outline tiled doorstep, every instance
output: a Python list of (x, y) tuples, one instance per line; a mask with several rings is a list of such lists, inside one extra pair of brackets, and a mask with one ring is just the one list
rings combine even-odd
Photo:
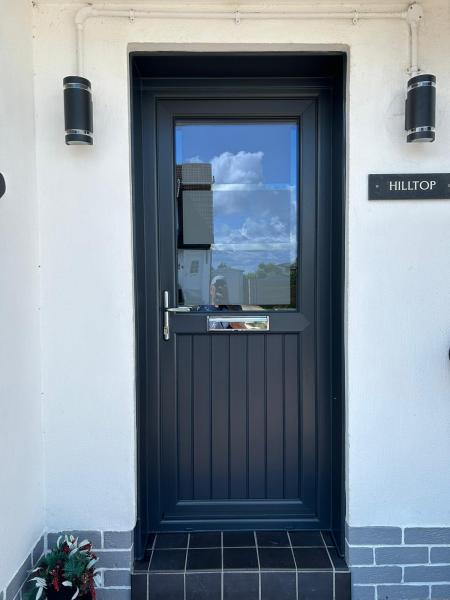
[(320, 532), (304, 532), (267, 531), (263, 532), (213, 532), (191, 533), (172, 533), (152, 535), (144, 559), (134, 562), (134, 573), (147, 571), (165, 573), (193, 571), (230, 570), (305, 570), (348, 571), (345, 561), (339, 557), (330, 539)]
[(160, 534), (151, 537), (145, 560), (135, 563), (132, 586), (133, 600), (332, 600), (350, 600), (350, 575), (344, 561), (338, 556), (330, 538), (318, 532), (207, 532), (203, 533)]

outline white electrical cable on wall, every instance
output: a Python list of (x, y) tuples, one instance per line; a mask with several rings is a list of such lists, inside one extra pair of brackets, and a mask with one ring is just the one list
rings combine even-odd
[(78, 10), (75, 17), (75, 23), (77, 34), (77, 74), (83, 77), (84, 67), (84, 27), (87, 20), (98, 17), (125, 18), (132, 20), (139, 18), (169, 19), (216, 20), (233, 20), (238, 26), (242, 20), (347, 20), (356, 25), (360, 20), (396, 20), (403, 21), (408, 24), (410, 46), (410, 55), (408, 73), (412, 77), (420, 72), (418, 57), (418, 33), (419, 25), (423, 17), (423, 9), (419, 3), (415, 2), (406, 7), (402, 12), (397, 9), (388, 10), (385, 6), (382, 11), (370, 9), (345, 7), (340, 10), (328, 11), (306, 6), (290, 8), (286, 7), (283, 11), (270, 9), (252, 10), (242, 9), (225, 11), (221, 10), (192, 8), (184, 11), (155, 9), (141, 4), (110, 4), (104, 3), (87, 5)]

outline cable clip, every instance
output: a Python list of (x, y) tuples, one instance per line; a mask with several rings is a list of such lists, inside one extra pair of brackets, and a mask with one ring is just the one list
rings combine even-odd
[(236, 25), (240, 25), (241, 21), (241, 18), (239, 10), (235, 11), (235, 23)]
[(359, 22), (359, 14), (357, 10), (355, 10), (354, 13), (352, 20), (353, 25), (357, 25)]
[(134, 23), (135, 19), (135, 11), (132, 9), (130, 9), (129, 12), (129, 19), (130, 23)]

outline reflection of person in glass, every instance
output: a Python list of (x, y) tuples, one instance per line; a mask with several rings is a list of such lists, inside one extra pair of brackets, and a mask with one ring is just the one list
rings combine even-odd
[(210, 289), (210, 293), (211, 303), (215, 308), (224, 307), (228, 304), (228, 288), (225, 277), (221, 275), (217, 275), (211, 280)]
[[(229, 305), (229, 296), (227, 283), (225, 277), (222, 275), (217, 275), (211, 280), (210, 289), (210, 294), (212, 310), (222, 311), (226, 310), (235, 311), (241, 310), (241, 305)], [(217, 322), (211, 327), (219, 329), (241, 328), (241, 324), (232, 324), (225, 322)]]

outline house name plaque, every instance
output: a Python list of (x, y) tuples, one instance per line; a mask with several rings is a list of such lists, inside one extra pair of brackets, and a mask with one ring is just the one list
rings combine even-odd
[(369, 174), (369, 200), (419, 200), (450, 199), (450, 173), (430, 173), (426, 174)]

